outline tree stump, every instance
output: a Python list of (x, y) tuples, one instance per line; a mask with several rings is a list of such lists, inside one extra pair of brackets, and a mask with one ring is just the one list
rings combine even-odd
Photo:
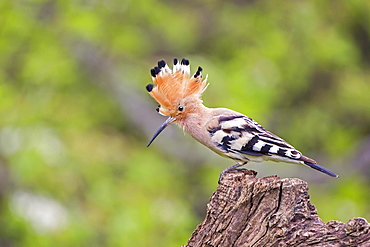
[(364, 218), (353, 218), (347, 224), (339, 221), (331, 221), (324, 223), (318, 216), (315, 206), (310, 204), (307, 183), (297, 178), (287, 178), (281, 179), (276, 176), (261, 178), (256, 178), (256, 172), (244, 169), (237, 172), (226, 174), (217, 189), (213, 194), (207, 207), (207, 213), (205, 219), (194, 231), (186, 247), (201, 246), (228, 246), (328, 246), (370, 246), (370, 225)]

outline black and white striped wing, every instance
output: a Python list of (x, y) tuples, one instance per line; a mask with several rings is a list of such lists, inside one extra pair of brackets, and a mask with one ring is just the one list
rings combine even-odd
[(259, 162), (263, 160), (286, 161), (284, 162), (303, 164), (334, 177), (338, 177), (338, 175), (319, 165), (313, 160), (303, 155), (292, 146), (282, 139), (266, 130), (260, 125), (249, 117), (241, 115), (231, 115), (227, 116), (219, 116), (209, 122), (207, 129), (211, 137), (212, 142), (216, 145), (218, 153), (236, 160), (247, 162), (250, 160)]
[[(301, 153), (292, 146), (282, 139), (268, 131), (252, 119), (246, 116), (241, 115), (233, 116), (219, 116), (217, 122), (213, 120), (214, 126), (208, 126), (208, 130), (211, 136), (212, 141), (215, 143), (222, 152), (227, 153), (239, 154), (240, 157), (244, 154), (250, 156), (276, 156), (297, 161), (302, 157)], [(237, 159), (238, 155), (229, 155)]]

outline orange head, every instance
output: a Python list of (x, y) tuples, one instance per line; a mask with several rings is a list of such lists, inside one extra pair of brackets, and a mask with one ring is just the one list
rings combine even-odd
[(194, 75), (190, 77), (190, 70), (189, 61), (185, 59), (179, 61), (175, 57), (174, 62), (173, 71), (168, 67), (164, 60), (158, 61), (158, 66), (151, 69), (151, 73), (154, 84), (149, 84), (145, 87), (149, 93), (159, 104), (157, 111), (162, 115), (169, 117), (153, 136), (148, 145), (149, 146), (159, 134), (162, 131), (170, 124), (177, 120), (185, 118), (188, 113), (198, 104), (202, 103), (201, 97), (207, 86), (207, 76), (202, 82), (202, 69), (200, 66)]

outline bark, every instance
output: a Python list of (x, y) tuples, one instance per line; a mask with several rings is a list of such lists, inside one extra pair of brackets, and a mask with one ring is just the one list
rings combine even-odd
[(194, 231), (186, 247), (195, 246), (301, 246), (370, 246), (370, 225), (364, 218), (353, 218), (347, 224), (339, 221), (331, 221), (324, 223), (318, 216), (315, 206), (310, 204), (307, 183), (297, 178), (289, 178), (281, 179), (276, 176), (261, 178), (256, 178), (256, 172), (243, 169), (237, 172), (225, 174), (217, 189), (213, 194), (207, 207), (206, 218)]

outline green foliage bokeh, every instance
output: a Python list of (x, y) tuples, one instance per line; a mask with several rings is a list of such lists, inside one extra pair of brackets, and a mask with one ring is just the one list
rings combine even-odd
[(341, 176), (336, 180), (304, 167), (271, 162), (249, 166), (264, 176), (276, 174), (282, 177), (299, 177), (309, 182), (311, 199), (322, 219), (347, 221), (355, 216), (370, 219), (370, 157), (370, 17), (370, 4), (365, 1), (178, 1), (141, 0), (131, 1), (4, 0), (0, 4), (0, 246), (178, 246), (185, 243), (204, 216), (208, 199), (216, 187), (219, 173), (234, 162), (216, 156), (189, 138), (178, 134), (181, 130), (171, 128), (149, 148), (145, 147), (151, 132), (155, 131), (161, 118), (154, 111), (156, 104), (145, 91), (145, 85), (150, 83), (149, 69), (160, 59), (189, 58), (193, 72), (198, 65), (202, 66), (211, 83), (204, 96), (205, 105), (212, 107), (227, 107), (246, 114), (291, 143), (304, 153)]

